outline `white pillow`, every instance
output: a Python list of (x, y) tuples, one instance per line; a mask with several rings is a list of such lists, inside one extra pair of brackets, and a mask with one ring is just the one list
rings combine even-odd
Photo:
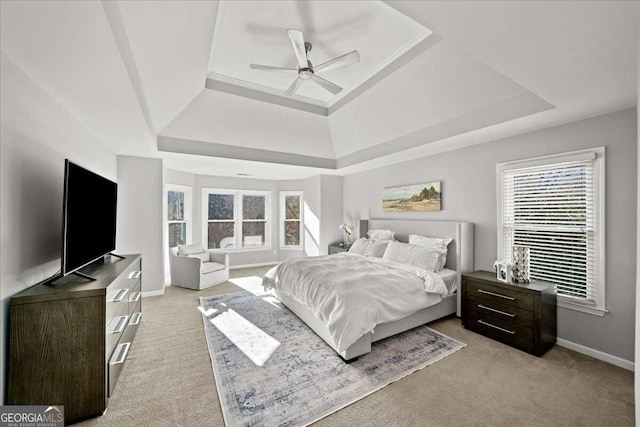
[(441, 256), (437, 266), (435, 272), (441, 271), (444, 267), (446, 263), (448, 245), (452, 242), (453, 238), (435, 238), (423, 236), (413, 234), (409, 236), (409, 243), (412, 244), (432, 248), (439, 248), (444, 250), (444, 252)]
[(348, 252), (364, 256), (368, 247), (368, 239), (367, 239), (363, 237), (358, 239), (353, 243)]
[(451, 238), (435, 238), (411, 234), (409, 237), (409, 243), (411, 244), (428, 247), (441, 247), (446, 249), (453, 239)]
[(203, 252), (202, 253), (192, 254), (186, 256), (193, 258), (197, 258), (201, 259), (202, 262), (210, 262), (209, 252)]
[(390, 230), (376, 229), (372, 230), (368, 230), (367, 235), (370, 239), (384, 241), (394, 241), (395, 239), (395, 232)]
[(181, 255), (189, 255), (201, 253), (205, 251), (201, 243), (195, 243), (197, 244), (183, 245), (178, 245), (178, 254)]
[(369, 257), (383, 258), (382, 257), (387, 247), (388, 241), (377, 241), (365, 238), (360, 238), (354, 242), (349, 251), (351, 253), (357, 254)]
[(383, 259), (385, 259), (410, 265), (414, 265), (433, 272), (437, 267), (439, 260), (443, 250), (439, 248), (431, 248), (393, 241), (390, 241), (384, 253)]
[(391, 241), (387, 240), (383, 241), (376, 241), (372, 240), (369, 246), (369, 250), (366, 256), (378, 258), (382, 258), (385, 252), (388, 245)]

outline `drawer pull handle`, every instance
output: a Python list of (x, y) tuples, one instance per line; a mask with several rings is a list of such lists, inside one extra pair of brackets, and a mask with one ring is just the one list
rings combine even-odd
[(141, 271), (132, 271), (128, 276), (129, 279), (138, 279), (142, 273)]
[(142, 313), (141, 312), (137, 312), (132, 315), (129, 325), (134, 326), (138, 325), (140, 322), (141, 317)]
[(129, 289), (123, 289), (119, 291), (119, 292), (116, 296), (112, 301), (113, 302), (122, 302), (122, 301), (127, 293), (128, 293)]
[(481, 293), (490, 295), (498, 297), (512, 301), (515, 301), (515, 298), (497, 293), (492, 292), (479, 289), (478, 292)]
[(140, 300), (142, 293), (140, 292), (135, 292), (130, 299), (130, 302), (138, 302)]
[(126, 359), (131, 344), (132, 343), (128, 342), (127, 343), (119, 344), (114, 353), (114, 355), (119, 353), (120, 355), (118, 359), (114, 361), (110, 361), (110, 365), (116, 365), (124, 363)]
[(489, 323), (485, 322), (481, 320), (478, 320), (477, 322), (484, 325), (488, 326), (501, 331), (507, 333), (511, 335), (515, 334), (515, 331), (513, 331), (493, 325)]
[(120, 317), (116, 328), (114, 329), (113, 334), (119, 334), (123, 332), (127, 325), (127, 324), (129, 317), (130, 316), (126, 315)]
[(516, 314), (514, 314), (503, 311), (486, 306), (482, 304), (478, 304), (477, 307), (480, 308), (487, 310), (503, 315), (507, 316), (512, 318), (516, 316)]

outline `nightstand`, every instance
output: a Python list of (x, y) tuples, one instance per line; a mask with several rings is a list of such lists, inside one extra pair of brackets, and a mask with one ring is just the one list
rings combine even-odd
[(331, 254), (335, 254), (343, 252), (348, 252), (351, 246), (340, 246), (337, 244), (333, 245), (330, 245), (328, 249), (328, 253)]
[(554, 284), (542, 281), (533, 281), (527, 284), (513, 283), (509, 284), (498, 281), (494, 272), (484, 271), (462, 274), (462, 292), (461, 297), (462, 323), (465, 328), (537, 356), (541, 356), (556, 343), (556, 303), (557, 299)]

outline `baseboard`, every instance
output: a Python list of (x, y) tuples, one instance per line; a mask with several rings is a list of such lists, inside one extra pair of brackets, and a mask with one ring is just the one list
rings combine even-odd
[(265, 266), (276, 265), (280, 263), (281, 262), (275, 261), (271, 261), (273, 262), (258, 263), (252, 264), (234, 265), (229, 267), (230, 271), (231, 270), (243, 268), (262, 267)]
[(592, 357), (599, 360), (603, 361), (630, 371), (634, 371), (634, 362), (597, 350), (563, 339), (557, 338), (556, 344), (569, 349)]
[(163, 289), (159, 290), (142, 292), (142, 296), (143, 298), (155, 296), (159, 296), (164, 295), (165, 291), (163, 286)]

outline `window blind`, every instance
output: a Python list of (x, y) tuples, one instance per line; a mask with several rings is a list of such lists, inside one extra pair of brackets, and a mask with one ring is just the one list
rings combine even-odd
[(595, 247), (598, 232), (596, 210), (595, 160), (582, 160), (518, 169), (503, 170), (502, 197), (503, 254), (505, 258), (511, 257), (513, 245), (530, 247), (530, 278), (556, 283), (558, 294), (595, 305), (597, 288), (597, 252)]

